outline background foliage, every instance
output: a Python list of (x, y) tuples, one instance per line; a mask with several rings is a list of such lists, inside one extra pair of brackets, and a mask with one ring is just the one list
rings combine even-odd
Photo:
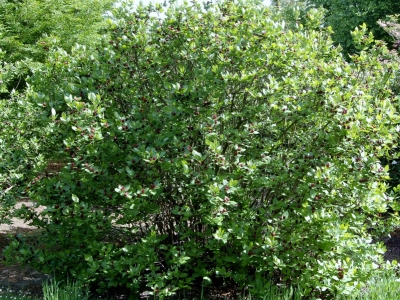
[(345, 53), (354, 53), (359, 50), (354, 43), (350, 32), (356, 27), (365, 23), (376, 39), (385, 41), (391, 45), (395, 42), (393, 39), (377, 22), (382, 19), (386, 21), (388, 16), (400, 13), (400, 6), (397, 0), (340, 0), (309, 0), (305, 2), (318, 7), (322, 6), (326, 11), (325, 25), (332, 26), (334, 32), (332, 38), (335, 42), (343, 47)]
[[(77, 0), (70, 1), (30, 0), (16, 1), (0, 0), (0, 49), (8, 54), (3, 57), (3, 63), (13, 64), (12, 78), (8, 82), (6, 87), (8, 91), (25, 88), (25, 77), (39, 67), (38, 63), (43, 63), (50, 49), (60, 47), (69, 52), (75, 44), (85, 44), (88, 48), (94, 47), (104, 33), (105, 25), (105, 13), (112, 8), (112, 0), (91, 0), (87, 1)], [(0, 92), (7, 96), (4, 85)]]

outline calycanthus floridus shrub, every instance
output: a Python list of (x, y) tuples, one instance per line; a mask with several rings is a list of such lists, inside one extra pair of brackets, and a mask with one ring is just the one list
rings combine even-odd
[(95, 282), (103, 289), (121, 285), (137, 291), (144, 283), (157, 295), (168, 295), (179, 289), (191, 288), (207, 279), (261, 292), (260, 279), (271, 276), (274, 281), (302, 285), (306, 293), (351, 292), (375, 271), (385, 266), (381, 258), (384, 248), (379, 244), (372, 244), (368, 229), (380, 227), (379, 214), (386, 211), (392, 200), (385, 193), (388, 168), (379, 163), (379, 157), (387, 153), (395, 137), (394, 125), (398, 120), (391, 103), (391, 93), (387, 86), (393, 65), (380, 63), (388, 55), (386, 47), (378, 43), (370, 52), (362, 52), (348, 64), (332, 44), (329, 34), (319, 27), (311, 12), (309, 22), (287, 31), (283, 22), (267, 8), (252, 2), (225, 1), (206, 10), (193, 4), (168, 9), (160, 19), (150, 8), (141, 7), (132, 13), (121, 8), (110, 28), (112, 39), (101, 45), (96, 53), (87, 53), (84, 47), (77, 46), (71, 55), (61, 51), (55, 52), (42, 70), (29, 80), (31, 87), (26, 101), (41, 107), (42, 133), (46, 137), (40, 153), (48, 160), (58, 163), (56, 170), (50, 171), (47, 163), (37, 168), (38, 176), (28, 187), (29, 197), (48, 208), (39, 217), (22, 208), (21, 214), (44, 231), (38, 246), (16, 239), (7, 250), (8, 258), (29, 263), (45, 272), (67, 273), (79, 279)]

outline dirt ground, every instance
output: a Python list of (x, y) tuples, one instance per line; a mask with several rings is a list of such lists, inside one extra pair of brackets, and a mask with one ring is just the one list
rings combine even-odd
[[(0, 259), (1, 257), (0, 266), (0, 290), (7, 290), (20, 291), (27, 294), (40, 295), (42, 290), (41, 286), (43, 281), (49, 278), (49, 276), (38, 272), (29, 267), (24, 267), (16, 265), (11, 266), (7, 266), (3, 264), (2, 254), (3, 250), (10, 242), (10, 235), (21, 233), (22, 234), (28, 234), (36, 229), (24, 223), (21, 219), (13, 218), (12, 221), (12, 225), (0, 224)], [(19, 208), (24, 204), (31, 207), (34, 203), (27, 201), (20, 201), (16, 207)], [(38, 212), (42, 211), (45, 207), (40, 207), (36, 209)]]
[[(15, 218), (13, 218), (12, 221), (13, 224), (11, 225), (4, 224), (0, 224), (0, 233), (14, 233), (19, 230), (32, 230), (35, 228), (24, 223), (21, 219)], [(20, 208), (24, 205), (28, 207), (32, 207), (33, 205), (32, 201), (26, 200), (22, 200), (17, 203), (16, 208)], [(35, 209), (39, 213), (43, 211), (45, 207), (41, 206)]]

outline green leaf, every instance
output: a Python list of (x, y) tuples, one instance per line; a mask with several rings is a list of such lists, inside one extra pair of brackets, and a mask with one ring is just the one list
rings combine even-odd
[(75, 203), (79, 203), (79, 198), (74, 194), (72, 194), (72, 199)]
[(88, 254), (84, 254), (84, 257), (85, 261), (89, 261), (87, 262), (92, 263), (93, 261), (93, 257), (92, 256)]
[(228, 232), (225, 232), (225, 230), (221, 228), (218, 228), (218, 229), (213, 235), (216, 240), (219, 240), (223, 242), (223, 243), (227, 243), (228, 238), (229, 234)]

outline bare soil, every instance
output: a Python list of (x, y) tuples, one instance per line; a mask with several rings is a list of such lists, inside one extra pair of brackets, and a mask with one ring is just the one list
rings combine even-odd
[[(29, 267), (25, 266), (14, 265), (8, 266), (3, 263), (3, 258), (2, 256), (3, 250), (10, 242), (10, 236), (17, 234), (33, 234), (36, 229), (35, 228), (24, 223), (23, 220), (13, 217), (11, 225), (4, 224), (0, 224), (0, 290), (7, 290), (20, 291), (27, 294), (38, 295), (42, 294), (42, 282), (50, 277), (48, 275), (40, 273)], [(26, 200), (22, 200), (15, 206), (19, 209), (22, 205), (33, 206), (33, 202)], [(43, 207), (38, 207), (35, 211), (40, 212), (45, 208)]]

